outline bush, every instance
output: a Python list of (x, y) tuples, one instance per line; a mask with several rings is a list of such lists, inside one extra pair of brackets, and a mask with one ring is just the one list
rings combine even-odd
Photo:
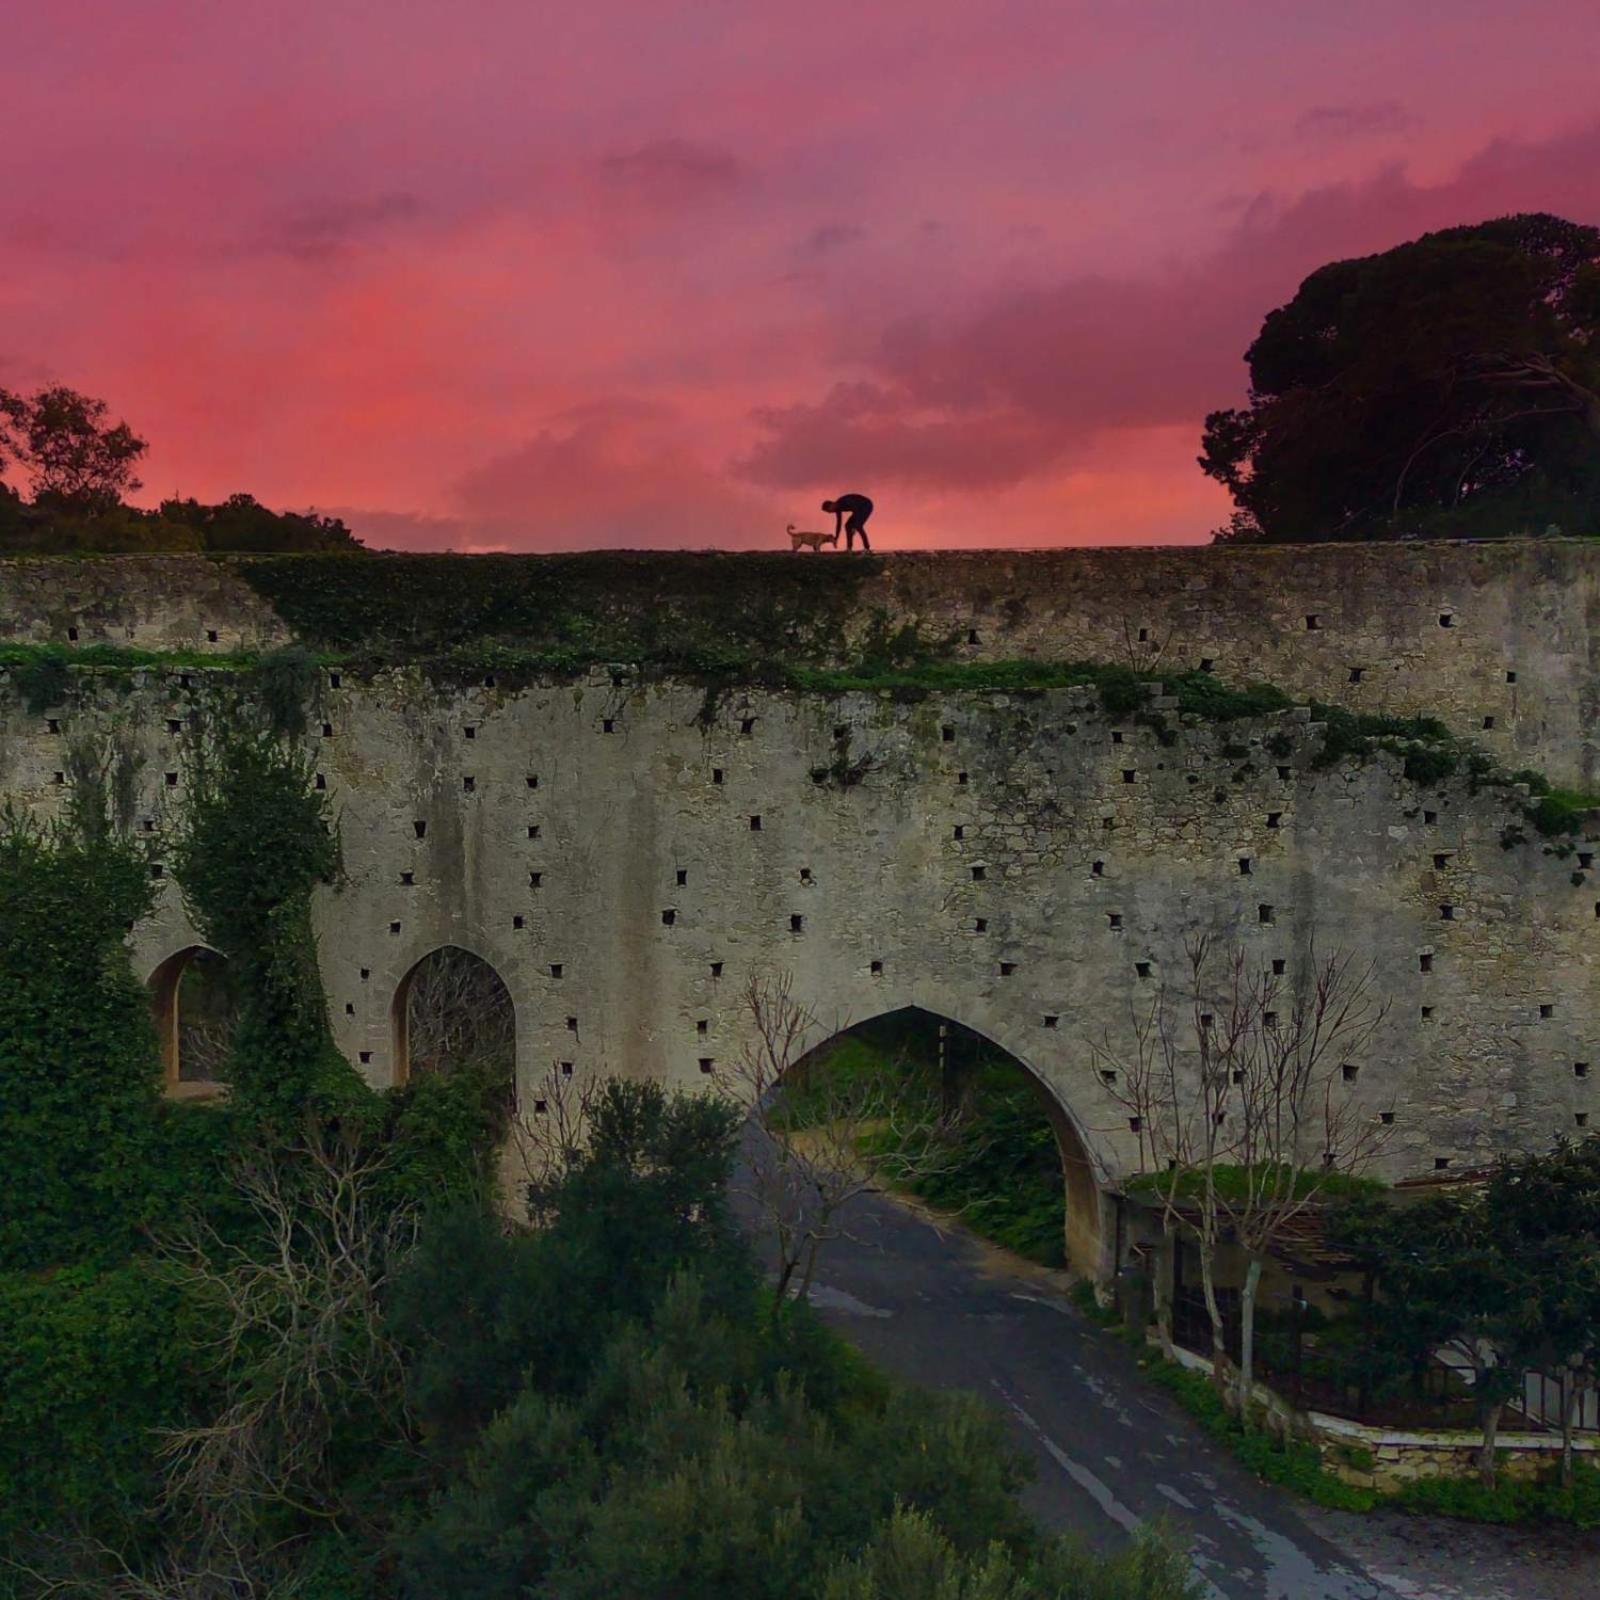
[(1394, 1503), (1406, 1511), (1492, 1524), (1507, 1524), (1546, 1521), (1564, 1523), (1586, 1530), (1600, 1527), (1600, 1469), (1582, 1459), (1574, 1463), (1574, 1482), (1568, 1489), (1554, 1479), (1526, 1480), (1499, 1473), (1494, 1487), (1485, 1486), (1476, 1478), (1425, 1478), (1406, 1484), (1394, 1497)]
[(145, 912), (150, 888), (143, 860), (87, 812), (76, 823), (42, 832), (13, 816), (0, 818), (0, 1099), (0, 1268), (44, 1266), (94, 1257), (115, 1260), (127, 1253), (146, 1209), (159, 1074), (148, 998), (133, 974), (124, 940), (124, 927)]
[(0, 1549), (20, 1555), (32, 1537), (46, 1530), (61, 1536), (80, 1531), (110, 1542), (149, 1532), (144, 1516), (157, 1484), (155, 1429), (182, 1421), (204, 1390), (205, 1372), (194, 1356), (204, 1328), (202, 1308), (185, 1298), (173, 1273), (138, 1259), (113, 1268), (66, 1267), (49, 1274), (0, 1272)]

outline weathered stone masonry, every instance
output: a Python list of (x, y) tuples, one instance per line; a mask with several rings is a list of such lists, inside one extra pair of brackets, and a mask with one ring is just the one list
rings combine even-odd
[[(977, 661), (1029, 657), (1120, 662), (1159, 672), (1208, 667), (1228, 682), (1269, 681), (1296, 695), (1369, 711), (1434, 715), (1514, 767), (1534, 766), (1558, 783), (1600, 787), (1600, 549), (1593, 541), (1556, 539), (1477, 543), (939, 552), (890, 556), (860, 590), (858, 614), (863, 626), (875, 610), (953, 638), (957, 653)], [(0, 641), (104, 643), (223, 652), (286, 642), (290, 632), (227, 561), (191, 556), (138, 556), (94, 560), (0, 559)]]
[[(962, 1021), (1016, 1055), (1046, 1087), (1068, 1143), (1076, 1258), (1091, 1265), (1100, 1249), (1096, 1192), (1134, 1159), (1125, 1110), (1098, 1076), (1089, 1041), (1127, 1048), (1133, 1017), (1166, 972), (1178, 977), (1186, 934), (1211, 929), (1294, 977), (1312, 945), (1370, 956), (1388, 1012), (1358, 1085), (1374, 1114), (1393, 1112), (1390, 1175), (1420, 1174), (1583, 1127), (1600, 1063), (1595, 1001), (1600, 892), (1587, 845), (1506, 844), (1520, 818), (1510, 791), (1415, 787), (1391, 757), (1315, 771), (1319, 734), (1304, 710), (1247, 724), (1184, 723), (1170, 745), (1141, 723), (1107, 718), (1092, 690), (938, 695), (908, 705), (876, 694), (727, 693), (707, 728), (698, 686), (612, 680), (442, 694), (408, 669), (326, 685), (307, 739), (339, 819), (348, 879), (315, 906), (334, 1035), (374, 1083), (391, 1082), (396, 1058), (394, 1000), (413, 964), (443, 943), (464, 946), (495, 965), (516, 1002), (519, 1082), (526, 1102), (551, 1068), (647, 1075), (690, 1086), (738, 1054), (745, 1034), (741, 992), (751, 974), (786, 969), (830, 1030), (909, 1004)], [(1530, 551), (1502, 591), (1484, 572), (1502, 547), (1388, 551), (1406, 571), (1458, 567), (1452, 637), (1474, 641), (1437, 674), (1451, 705), (1490, 703), (1506, 670), (1545, 708), (1541, 734), (1586, 703), (1594, 682), (1574, 594), (1594, 588), (1586, 550)], [(142, 754), (138, 814), (158, 840), (183, 799), (191, 710), (207, 674), (150, 669), (132, 691), (77, 674), (67, 702), (34, 719), (0, 683), (0, 788), (45, 814), (60, 804), (70, 738), (114, 731)], [(174, 884), (162, 882), (158, 909), (131, 937), (141, 977), (197, 941)], [(1032, 558), (948, 558), (972, 616), (1001, 616), (1001, 590)], [(271, 616), (212, 591), (195, 626), (234, 641), (276, 637)], [(176, 577), (136, 615), (134, 643), (180, 642), (186, 601)], [(1057, 649), (1030, 590), (1013, 642), (1050, 656), (1091, 655), (1090, 622)], [(1176, 573), (1230, 571), (1221, 552), (1140, 554)], [(1402, 673), (1416, 710), (1449, 712), (1422, 694), (1432, 638)], [(1567, 655), (1546, 643), (1524, 683), (1536, 616), (1556, 617)], [(813, 777), (844, 750), (866, 775), (849, 787)], [(907, 595), (946, 559), (928, 556), (892, 582)], [(79, 612), (81, 641), (116, 610), (103, 598)], [(23, 603), (8, 581), (0, 609), (20, 630)], [(1497, 617), (1511, 637), (1477, 638), (1483, 616)], [(100, 592), (131, 581), (101, 561)], [(1434, 594), (1404, 602), (1422, 625)], [(1110, 569), (1128, 553), (1090, 552)], [(1348, 552), (1370, 574), (1375, 552)], [(927, 595), (907, 607), (936, 617)]]

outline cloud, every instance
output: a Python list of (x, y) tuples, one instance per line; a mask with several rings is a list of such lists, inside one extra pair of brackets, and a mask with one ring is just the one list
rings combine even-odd
[(993, 411), (968, 417), (921, 414), (905, 392), (867, 384), (837, 385), (820, 404), (758, 409), (754, 417), (767, 436), (734, 464), (737, 472), (750, 481), (781, 488), (806, 489), (827, 481), (835, 493), (851, 484), (895, 482), (937, 491), (986, 490), (1014, 485), (1045, 465), (1067, 455), (1067, 442), (1057, 430), (1044, 431), (1037, 419), (1014, 411)]
[(816, 227), (801, 244), (801, 252), (806, 255), (819, 257), (866, 239), (866, 230), (858, 225), (846, 223), (830, 223)]
[(606, 186), (670, 207), (705, 204), (721, 200), (745, 185), (749, 174), (744, 163), (727, 150), (678, 138), (666, 138), (603, 157), (598, 170)]
[(1099, 436), (1119, 430), (1192, 425), (1196, 442), (1205, 412), (1244, 399), (1243, 355), (1269, 310), (1289, 300), (1304, 277), (1327, 261), (1380, 251), (1431, 230), (1522, 210), (1548, 209), (1580, 219), (1600, 217), (1600, 122), (1537, 144), (1502, 141), (1485, 146), (1439, 183), (1418, 183), (1399, 164), (1383, 167), (1360, 181), (1322, 185), (1290, 199), (1268, 190), (1249, 196), (1216, 250), (1187, 264), (1114, 276), (1086, 274), (992, 294), (957, 314), (903, 318), (884, 326), (858, 386), (834, 390), (821, 401), (753, 411), (760, 438), (736, 465), (752, 481), (788, 485), (839, 478), (903, 477), (976, 488), (1020, 482), (1081, 456)]
[(776, 510), (707, 463), (695, 450), (691, 430), (672, 408), (628, 396), (591, 402), (553, 416), (532, 438), (462, 474), (453, 487), (459, 526), (481, 541), (501, 540), (520, 549), (672, 544), (733, 546), (770, 543), (778, 523)]
[(363, 200), (331, 201), (309, 205), (284, 215), (268, 227), (268, 244), (300, 260), (314, 261), (327, 259), (350, 245), (420, 216), (424, 208), (419, 198), (410, 192), (394, 191)]
[(1308, 109), (1294, 122), (1293, 133), (1299, 139), (1308, 143), (1331, 143), (1403, 132), (1416, 126), (1416, 119), (1397, 101), (1386, 100), (1365, 103), (1318, 105)]

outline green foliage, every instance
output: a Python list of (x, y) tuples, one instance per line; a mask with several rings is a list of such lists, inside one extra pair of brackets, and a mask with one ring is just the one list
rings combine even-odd
[(1474, 1356), (1473, 1398), (1487, 1433), (1502, 1404), (1520, 1399), (1524, 1375), (1533, 1367), (1554, 1371), (1570, 1363), (1592, 1371), (1600, 1357), (1600, 1137), (1500, 1161), (1486, 1182), (1446, 1192), (1421, 1203), (1397, 1206), (1359, 1199), (1348, 1202), (1330, 1217), (1330, 1238), (1376, 1276), (1380, 1295), (1369, 1313), (1372, 1336), (1412, 1370), (1424, 1369), (1442, 1344), (1453, 1343)]
[(204, 1372), (194, 1353), (208, 1330), (203, 1306), (186, 1298), (174, 1273), (142, 1260), (114, 1267), (65, 1266), (50, 1273), (0, 1272), (0, 1550), (21, 1555), (32, 1537), (47, 1529), (63, 1535), (79, 1527), (125, 1536), (135, 1528), (157, 1490), (155, 1428), (176, 1424), (204, 1390)]
[(364, 549), (341, 520), (309, 513), (273, 512), (243, 493), (211, 506), (191, 500), (167, 500), (154, 512), (120, 502), (116, 495), (72, 499), (44, 493), (31, 506), (5, 494), (0, 484), (0, 553), (41, 555), (197, 552), (229, 553), (360, 551)]
[[(623, 1328), (595, 1353), (581, 1385), (553, 1395), (541, 1367), (530, 1368), (531, 1383), (493, 1419), (402, 1549), (402, 1592), (419, 1596), (447, 1591), (466, 1600), (508, 1600), (538, 1591), (593, 1597), (772, 1596), (873, 1592), (886, 1575), (879, 1547), (899, 1537), (894, 1522), (910, 1516), (935, 1536), (942, 1571), (960, 1592), (1023, 1596), (1061, 1591), (1023, 1586), (1078, 1565), (1087, 1580), (1099, 1566), (1035, 1535), (1016, 1499), (1023, 1468), (992, 1413), (966, 1397), (916, 1394), (891, 1386), (883, 1396), (842, 1391), (841, 1402), (818, 1401), (840, 1352), (830, 1335), (813, 1336), (813, 1357), (802, 1372), (772, 1356), (807, 1311), (796, 1307), (775, 1330), (750, 1297), (718, 1314), (693, 1279), (678, 1277), (643, 1324)], [(1149, 1550), (1100, 1589), (1086, 1582), (1084, 1595), (1187, 1595), (1175, 1558)], [(977, 1576), (1003, 1571), (1019, 1585), (986, 1591), (964, 1587)]]
[(123, 940), (125, 927), (146, 912), (150, 893), (145, 862), (98, 817), (83, 809), (69, 824), (42, 831), (11, 814), (0, 819), (0, 1099), (0, 1267), (40, 1266), (95, 1256), (114, 1258), (127, 1249), (145, 1206), (146, 1161), (154, 1128), (158, 1071), (147, 996), (133, 975)]
[(1229, 489), (1239, 510), (1224, 538), (1302, 541), (1543, 533), (1551, 523), (1572, 534), (1600, 529), (1600, 229), (1534, 213), (1444, 230), (1376, 255), (1329, 264), (1305, 279), (1290, 303), (1270, 313), (1249, 352), (1250, 404), (1206, 419), (1201, 466)]
[[(841, 657), (859, 585), (882, 568), (873, 556), (809, 563), (783, 555), (598, 552), (545, 557), (429, 555), (317, 556), (244, 562), (239, 569), (304, 641), (321, 648), (439, 658), (458, 647), (510, 646), (568, 664), (646, 662), (681, 671), (715, 674), (744, 663)], [(887, 661), (904, 655), (908, 641), (884, 638), (879, 655)]]
[(1586, 792), (1547, 787), (1524, 812), (1539, 834), (1548, 838), (1581, 833), (1592, 820), (1595, 812), (1600, 807), (1600, 798)]
[(51, 647), (30, 652), (10, 667), (11, 677), (28, 713), (33, 716), (42, 716), (48, 709), (63, 704), (70, 685), (69, 659), (67, 650)]
[(1315, 1446), (1257, 1429), (1247, 1430), (1240, 1418), (1228, 1408), (1208, 1375), (1152, 1355), (1142, 1363), (1153, 1381), (1175, 1397), (1211, 1437), (1226, 1445), (1259, 1478), (1296, 1491), (1320, 1504), (1336, 1509), (1360, 1511), (1371, 1509), (1379, 1499), (1374, 1492), (1349, 1486), (1325, 1469)]
[[(961, 1066), (961, 1113), (913, 1142), (887, 1131), (866, 1131), (860, 1145), (887, 1182), (905, 1187), (937, 1207), (955, 1212), (977, 1233), (1046, 1266), (1064, 1265), (1065, 1197), (1060, 1153), (1052, 1127), (1037, 1094), (1016, 1063), (983, 1047), (983, 1054)], [(880, 1083), (895, 1097), (903, 1097), (907, 1078), (913, 1094), (928, 1101), (930, 1127), (940, 1088), (932, 1018), (914, 1015), (880, 1019), (841, 1037), (800, 1079), (786, 1086), (781, 1119), (797, 1129), (811, 1124), (824, 1110)], [(931, 1139), (939, 1145), (931, 1160), (926, 1145)]]
[(273, 553), (355, 553), (364, 549), (341, 520), (312, 513), (272, 512), (248, 494), (237, 492), (218, 504), (206, 505), (191, 498), (163, 500), (153, 518), (170, 528), (192, 531), (198, 538), (197, 548), (210, 552)]
[(1506, 1524), (1537, 1522), (1563, 1523), (1585, 1530), (1600, 1527), (1600, 1469), (1582, 1459), (1574, 1464), (1573, 1483), (1569, 1489), (1552, 1480), (1528, 1480), (1500, 1474), (1492, 1487), (1473, 1479), (1420, 1479), (1407, 1484), (1393, 1497), (1393, 1503), (1406, 1511), (1483, 1523)]
[(306, 731), (306, 707), (314, 698), (320, 685), (321, 674), (316, 659), (300, 644), (291, 644), (262, 657), (256, 665), (255, 683), (270, 730), (282, 738), (297, 738)]
[(80, 516), (119, 505), (122, 494), (141, 487), (133, 472), (149, 445), (123, 422), (109, 424), (106, 402), (55, 384), (26, 397), (0, 388), (0, 466), (9, 458), (21, 464), (33, 483), (36, 507)]
[[(1209, 1168), (1211, 1186), (1219, 1198), (1238, 1203), (1267, 1188), (1290, 1199), (1318, 1195), (1328, 1202), (1358, 1196), (1375, 1196), (1385, 1193), (1385, 1186), (1380, 1181), (1344, 1172), (1305, 1169), (1294, 1171), (1291, 1183), (1287, 1163), (1277, 1169), (1267, 1166), (1252, 1168), (1218, 1162)], [(1205, 1189), (1208, 1169), (1190, 1168), (1177, 1173), (1176, 1177), (1164, 1172), (1140, 1172), (1127, 1179), (1123, 1185), (1129, 1193), (1160, 1194), (1172, 1193), (1175, 1199), (1193, 1199)], [(1265, 1180), (1275, 1170), (1283, 1172), (1285, 1181), (1282, 1188)]]
[(1000, 1060), (988, 1062), (972, 1076), (964, 1113), (952, 1130), (940, 1159), (911, 1187), (931, 1204), (959, 1214), (972, 1229), (1005, 1247), (1046, 1266), (1065, 1266), (1065, 1191), (1059, 1146), (1037, 1094), (1015, 1064)]
[(311, 890), (334, 879), (340, 857), (323, 798), (314, 790), (309, 761), (268, 735), (237, 726), (211, 733), (199, 746), (190, 772), (189, 803), (171, 857), (191, 917), (209, 942), (231, 962), (240, 1001), (227, 1070), (236, 1108), (287, 1129), (310, 1109), (328, 1114), (357, 1111), (371, 1098), (331, 1040), (311, 921)]

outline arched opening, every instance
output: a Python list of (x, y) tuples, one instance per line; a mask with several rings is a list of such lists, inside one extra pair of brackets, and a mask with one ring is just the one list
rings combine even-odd
[(447, 944), (426, 954), (410, 969), (397, 988), (393, 1009), (394, 1045), (394, 1083), (399, 1086), (419, 1076), (479, 1072), (503, 1089), (508, 1104), (514, 1108), (516, 1036), (514, 1005), (509, 990), (491, 963), (463, 948)]
[(918, 1007), (905, 1007), (854, 1025), (807, 1052), (788, 1073), (788, 1097), (797, 1119), (825, 1116), (840, 1097), (871, 1108), (876, 1097), (859, 1091), (874, 1080), (899, 1085), (883, 1101), (894, 1105), (893, 1125), (866, 1135), (892, 1157), (894, 1141), (931, 1141), (937, 1123), (939, 1147), (904, 1165), (905, 1187), (940, 1209), (956, 1212), (976, 1232), (1039, 1263), (1099, 1275), (1102, 1270), (1101, 1188), (1083, 1139), (1059, 1100), (1021, 1060), (981, 1033)]
[(194, 945), (177, 952), (154, 969), (149, 982), (165, 1087), (173, 1096), (197, 1098), (223, 1091), (222, 1079), (237, 1010), (237, 999), (230, 966), (223, 956), (206, 946)]

